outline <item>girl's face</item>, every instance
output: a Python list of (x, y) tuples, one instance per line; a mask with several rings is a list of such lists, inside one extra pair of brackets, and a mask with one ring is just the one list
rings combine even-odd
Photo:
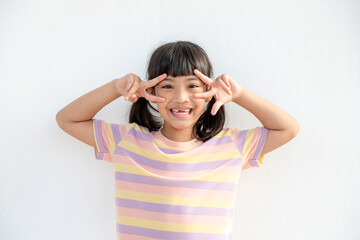
[(155, 95), (165, 98), (165, 102), (157, 103), (158, 110), (164, 121), (164, 125), (162, 131), (163, 135), (171, 140), (178, 141), (190, 141), (193, 137), (191, 135), (193, 126), (202, 114), (206, 102), (210, 101), (210, 99), (194, 99), (193, 94), (206, 91), (206, 86), (204, 82), (199, 79), (196, 75), (174, 77), (170, 75), (168, 77), (160, 82), (154, 87)]

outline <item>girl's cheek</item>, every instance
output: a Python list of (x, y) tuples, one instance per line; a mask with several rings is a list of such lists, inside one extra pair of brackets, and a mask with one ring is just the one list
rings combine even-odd
[(158, 93), (156, 95), (160, 97), (162, 97), (166, 99), (169, 97), (169, 93), (165, 93), (165, 92), (160, 90), (160, 91), (155, 92)]

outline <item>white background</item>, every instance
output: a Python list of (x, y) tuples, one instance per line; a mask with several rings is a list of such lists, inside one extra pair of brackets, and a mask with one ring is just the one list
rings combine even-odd
[[(213, 64), (216, 76), (226, 72), (240, 84), (278, 106), (300, 121), (301, 128), (295, 139), (266, 155), (264, 167), (245, 170), (239, 180), (234, 227), (234, 240), (277, 240), (360, 239), (360, 175), (359, 126), (360, 6), (359, 1), (303, 1), (276, 0), (212, 1), (148, 1), (130, 1), (110, 0), (96, 1), (74, 0), (57, 1), (41, 0), (1, 0), (0, 5), (0, 148), (0, 239), (9, 240), (32, 239), (116, 240), (115, 220), (114, 173), (111, 164), (95, 159), (93, 148), (68, 135), (59, 128), (55, 119), (56, 113), (67, 104), (84, 94), (130, 72), (145, 78), (147, 60), (154, 49), (162, 43), (179, 40), (193, 41), (205, 49)], [(262, 124), (251, 113), (234, 103), (227, 103), (227, 127), (252, 128)], [(95, 117), (111, 122), (126, 123), (130, 104), (121, 97), (103, 108)]]

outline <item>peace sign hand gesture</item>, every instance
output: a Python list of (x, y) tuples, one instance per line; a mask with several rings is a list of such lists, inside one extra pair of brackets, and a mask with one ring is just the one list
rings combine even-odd
[(142, 81), (136, 74), (130, 73), (119, 79), (116, 79), (115, 86), (116, 90), (123, 96), (125, 100), (128, 100), (133, 103), (137, 101), (139, 97), (143, 97), (152, 103), (163, 102), (166, 100), (162, 97), (158, 97), (148, 92), (147, 89), (154, 86), (167, 77), (166, 73), (160, 75), (155, 78), (148, 81)]
[(232, 77), (227, 74), (223, 74), (214, 80), (212, 80), (208, 77), (199, 71), (200, 70), (195, 69), (194, 72), (197, 77), (210, 87), (210, 90), (202, 93), (198, 93), (194, 94), (194, 98), (208, 98), (214, 96), (216, 102), (215, 102), (211, 111), (211, 115), (215, 115), (222, 105), (226, 104), (228, 102), (232, 101), (236, 96), (240, 96), (243, 90), (232, 78)]

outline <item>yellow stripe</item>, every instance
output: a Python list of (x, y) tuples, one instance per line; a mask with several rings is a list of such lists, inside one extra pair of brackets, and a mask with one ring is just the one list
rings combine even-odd
[(110, 153), (112, 154), (114, 152), (116, 147), (114, 139), (112, 130), (111, 125), (110, 123), (106, 123), (105, 122), (108, 133), (110, 146)]
[[(197, 176), (193, 178), (200, 181), (214, 182), (235, 183), (236, 183), (238, 176), (237, 174), (219, 173), (211, 172), (214, 170), (212, 170), (208, 173), (204, 172), (200, 177)], [(142, 168), (141, 166), (131, 165), (119, 163), (114, 163), (116, 173), (117, 172), (121, 172), (126, 173), (135, 174), (143, 176), (147, 176), (154, 177), (154, 175), (159, 176), (158, 174), (152, 173), (147, 170)], [(238, 168), (241, 166), (234, 166), (234, 168)]]
[(198, 146), (196, 145), (186, 148), (177, 148), (169, 146), (168, 146), (160, 140), (154, 139), (153, 139), (155, 144), (159, 147), (161, 147), (169, 149), (176, 150), (187, 151), (192, 149), (196, 147)]
[(224, 220), (223, 225), (207, 224), (188, 224), (176, 223), (157, 221), (144, 219), (140, 218), (117, 215), (117, 223), (127, 225), (139, 227), (156, 230), (163, 231), (181, 232), (188, 233), (206, 233), (223, 234), (230, 233), (230, 225), (232, 224)]
[(95, 124), (95, 120), (93, 120), (93, 132), (94, 138), (96, 145), (95, 152), (96, 150), (96, 155), (100, 154), (99, 153), (99, 149), (96, 137)]
[[(203, 207), (214, 207), (218, 208), (231, 209), (233, 206), (233, 199), (227, 200), (222, 199), (206, 198), (185, 197), (177, 196), (173, 196), (157, 194), (153, 194), (141, 192), (126, 190), (116, 189), (115, 194), (116, 198), (122, 198), (127, 199), (147, 202), (151, 203), (164, 204), (178, 205), (182, 206)], [(197, 191), (194, 188), (193, 191)]]
[[(134, 130), (134, 131), (148, 134), (150, 133), (145, 130), (142, 130), (138, 124), (134, 123), (130, 123), (125, 126), (127, 132), (129, 132), (132, 127)], [(231, 136), (236, 129), (232, 128), (229, 128), (229, 129), (221, 131), (212, 138), (221, 138), (225, 136)], [(186, 149), (181, 148), (177, 148), (168, 146), (160, 140), (156, 139), (154, 139), (154, 143), (155, 142), (157, 146), (164, 147), (165, 147), (169, 149), (179, 150), (177, 149), (185, 150), (185, 151), (193, 148), (195, 147), (184, 148)]]
[(138, 145), (127, 141), (123, 140), (118, 143), (118, 146), (127, 150), (138, 154), (147, 158), (164, 162), (179, 163), (196, 163), (216, 161), (220, 159), (226, 159), (230, 158), (241, 157), (241, 155), (237, 149), (215, 153), (207, 154), (205, 153), (193, 155), (174, 155), (168, 154), (170, 155), (160, 153), (145, 149)]
[(248, 159), (248, 156), (253, 144), (254, 138), (254, 129), (250, 129), (252, 130), (248, 130), (246, 134), (246, 138), (244, 144), (243, 153), (244, 159)]
[[(186, 148), (181, 148), (171, 147), (167, 145), (160, 140), (156, 139), (154, 139), (154, 143), (159, 147), (163, 147), (168, 149), (177, 150), (187, 151), (192, 149), (196, 147), (198, 146), (195, 146), (197, 145)], [(224, 136), (231, 136), (234, 131), (234, 129), (229, 129), (228, 131), (224, 131), (220, 132), (212, 138), (220, 138)]]

